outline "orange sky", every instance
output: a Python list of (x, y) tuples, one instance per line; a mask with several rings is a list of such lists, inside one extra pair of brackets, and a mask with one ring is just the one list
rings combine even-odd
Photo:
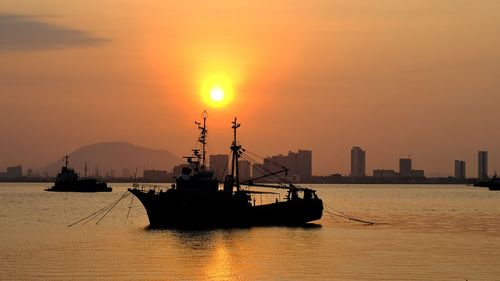
[[(314, 174), (348, 173), (350, 147), (359, 145), (367, 151), (367, 173), (376, 168), (397, 169), (398, 157), (412, 155), (415, 168), (452, 175), (454, 159), (467, 160), (467, 176), (476, 176), (477, 149), (489, 150), (490, 174), (500, 167), (500, 92), (500, 27), (500, 2), (448, 0), (436, 1), (249, 1), (243, 3), (239, 1), (16, 1), (4, 0), (0, 6), (0, 122), (2, 130), (0, 141), (0, 168), (19, 163), (29, 167), (45, 164), (83, 145), (101, 141), (122, 140), (149, 147), (166, 149), (180, 156), (189, 152), (197, 133), (192, 123), (206, 107), (209, 112), (211, 150), (215, 153), (224, 153), (231, 140), (230, 121), (236, 114), (242, 122), (241, 141), (251, 150), (264, 156), (301, 148), (313, 150)], [(234, 98), (229, 107), (215, 109), (203, 104), (200, 94), (202, 81), (215, 73), (224, 73), (232, 83)]]

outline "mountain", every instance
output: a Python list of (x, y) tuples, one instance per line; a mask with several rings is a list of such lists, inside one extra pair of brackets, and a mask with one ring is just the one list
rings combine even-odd
[[(151, 169), (171, 171), (174, 166), (182, 163), (182, 159), (165, 150), (147, 148), (139, 146), (126, 142), (103, 142), (84, 146), (68, 154), (69, 158), (69, 165), (82, 175), (84, 175), (84, 171), (85, 163), (87, 163), (87, 175), (90, 176), (94, 175), (97, 169), (102, 177), (113, 170), (116, 177), (122, 177), (124, 169), (128, 169), (130, 176), (133, 176), (136, 170), (138, 171), (138, 176), (142, 176), (143, 169)], [(64, 163), (62, 154), (61, 158), (38, 169), (39, 174), (43, 174), (46, 172), (50, 175), (56, 175), (60, 170)]]

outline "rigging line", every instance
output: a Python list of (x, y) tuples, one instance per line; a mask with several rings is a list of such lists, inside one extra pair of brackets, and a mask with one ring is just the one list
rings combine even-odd
[[(208, 136), (207, 134), (207, 138), (206, 141), (207, 143), (206, 156), (208, 156), (210, 156), (212, 153), (214, 151), (210, 141), (209, 142)], [(209, 158), (209, 157), (208, 158), (208, 159), (205, 160), (209, 162)], [(210, 165), (205, 165), (208, 166)]]
[[(285, 177), (281, 176), (278, 174), (271, 176), (272, 180), (273, 178), (276, 180), (280, 180), (285, 183), (290, 183), (290, 181)], [(261, 169), (260, 172), (264, 171), (264, 173), (272, 173), (276, 171), (274, 171), (262, 165), (262, 167), (259, 167), (258, 165), (257, 169)], [(282, 165), (279, 165), (273, 161), (268, 161), (272, 164), (276, 165), (278, 169), (279, 168), (284, 168), (288, 170), (287, 168)], [(257, 161), (250, 156), (245, 153), (241, 154), (247, 157), (253, 161), (257, 163), (258, 163)]]
[[(255, 164), (260, 164), (259, 166), (253, 165), (253, 166), (256, 171), (258, 171), (264, 175), (266, 174), (270, 174), (275, 173), (269, 169), (268, 169), (261, 164), (253, 158), (249, 155), (246, 153), (242, 153), (241, 157), (250, 161), (251, 162)], [(280, 174), (274, 174), (276, 175), (268, 176), (268, 178), (272, 181), (274, 181), (281, 185), (286, 184), (290, 184), (291, 182), (287, 179), (286, 178), (279, 175)], [(255, 176), (254, 177), (256, 180)]]
[(258, 161), (247, 154), (248, 153), (243, 152), (241, 155), (241, 157), (247, 160), (252, 164), (254, 165), (256, 164), (260, 164), (262, 163)]
[[(249, 155), (245, 152), (241, 154), (244, 155), (250, 159), (254, 162), (260, 164), (259, 161), (256, 160)], [(262, 163), (262, 170), (263, 168), (265, 172), (270, 172), (268, 173), (272, 172), (272, 171), (263, 165), (263, 161)], [(271, 161), (268, 162), (272, 163)], [(281, 166), (280, 167), (281, 169)]]
[[(256, 170), (263, 175), (258, 178), (266, 178), (266, 177), (270, 179), (270, 181), (275, 181), (279, 184), (285, 184), (290, 183), (289, 181), (282, 177), (276, 174), (272, 175), (268, 175), (274, 173), (267, 169), (264, 169), (258, 166), (256, 166), (255, 169)], [(254, 178), (255, 179), (256, 179), (255, 175)]]
[(128, 191), (123, 195), (117, 200), (116, 200), (109, 204), (97, 211), (96, 211), (93, 213), (84, 218), (77, 221), (67, 226), (68, 227), (70, 227), (91, 217), (97, 214), (102, 212), (108, 208), (112, 205), (121, 200), (123, 196), (127, 193), (128, 193)]
[(255, 163), (260, 163), (262, 162), (255, 159), (247, 153), (248, 151), (246, 150), (244, 151), (243, 151), (242, 155), (243, 155), (247, 157), (250, 159)]
[(130, 204), (128, 210), (126, 219), (124, 224), (126, 224), (128, 220), (132, 206), (134, 198), (136, 197), (134, 196), (132, 196)]
[(266, 157), (263, 157), (247, 149), (245, 149), (246, 153), (247, 151), (248, 153), (253, 155), (260, 159), (264, 159)]
[(241, 156), (244, 156), (251, 160), (251, 162), (254, 162), (256, 164), (260, 164), (262, 168), (266, 172), (270, 173), (272, 171), (270, 170), (263, 165), (264, 161), (261, 162), (253, 158), (252, 156), (248, 155), (249, 154), (245, 152), (241, 154), (243, 155)]
[(128, 195), (131, 194), (127, 191), (112, 207), (108, 209), (106, 213), (96, 222), (96, 225), (99, 224), (99, 223), (113, 208), (124, 198)]
[[(280, 186), (286, 186), (287, 182), (282, 179), (278, 178), (280, 177), (275, 177), (275, 175), (270, 175), (270, 173), (267, 173), (261, 169), (257, 168), (256, 170), (263, 175), (256, 177), (255, 177), (251, 180), (252, 182), (257, 180), (258, 181), (262, 180), (261, 179), (267, 178), (269, 179), (265, 182), (273, 182), (279, 185)], [(247, 182), (249, 182), (248, 179)]]
[[(227, 171), (228, 174), (229, 172), (229, 167), (228, 169), (229, 163), (229, 158), (228, 156), (228, 161), (226, 161), (225, 166), (221, 175), (220, 174), (221, 178), (221, 181), (225, 181), (225, 178), (223, 178)], [(217, 176), (219, 176), (218, 174)]]
[[(266, 158), (250, 151), (246, 150), (248, 153), (252, 154), (258, 158), (263, 159), (263, 160), (266, 159)], [(276, 165), (276, 166), (280, 167), (284, 166), (274, 161), (271, 161), (269, 158), (270, 157), (266, 157), (268, 158), (268, 163), (269, 162)]]

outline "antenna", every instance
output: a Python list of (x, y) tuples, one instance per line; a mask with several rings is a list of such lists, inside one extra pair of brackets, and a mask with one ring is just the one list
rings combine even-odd
[(63, 158), (65, 162), (65, 167), (68, 168), (68, 160), (69, 156), (67, 155), (64, 157)]
[[(206, 128), (206, 122), (208, 115), (207, 111), (205, 110), (202, 115), (203, 119), (203, 126), (201, 126), (201, 123), (195, 121), (195, 124), (198, 125), (198, 129), (201, 131), (200, 136), (198, 140), (202, 145), (202, 152), (201, 157), (202, 161), (201, 166), (201, 170), (203, 171), (205, 170), (206, 154), (207, 133), (208, 132)], [(198, 156), (197, 154), (194, 155)]]
[(231, 144), (232, 156), (232, 177), (235, 182), (238, 192), (240, 188), (239, 175), (238, 159), (240, 155), (240, 152), (241, 146), (237, 144), (237, 129), (242, 125), (239, 123), (237, 123), (237, 119), (236, 116), (233, 122), (232, 121), (232, 126), (234, 133), (234, 138), (232, 146)]

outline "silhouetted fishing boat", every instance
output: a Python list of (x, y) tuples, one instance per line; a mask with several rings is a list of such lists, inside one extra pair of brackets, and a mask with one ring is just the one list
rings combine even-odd
[(61, 172), (57, 176), (54, 184), (52, 187), (45, 189), (46, 191), (69, 192), (111, 192), (112, 188), (108, 186), (105, 182), (96, 179), (90, 178), (86, 178), (80, 179), (78, 175), (73, 168), (70, 168), (68, 164), (68, 156), (64, 157), (65, 162), (65, 166), (61, 167)]
[[(230, 147), (232, 156), (231, 161), (231, 173), (225, 177), (221, 189), (213, 171), (207, 170), (205, 164), (207, 133), (205, 112), (203, 118), (203, 124), (196, 122), (201, 132), (198, 140), (202, 145), (202, 152), (198, 149), (193, 149), (193, 156), (186, 157), (188, 165), (182, 169), (182, 174), (176, 178), (176, 183), (166, 190), (146, 189), (136, 185), (128, 190), (139, 199), (146, 209), (151, 227), (242, 227), (260, 225), (301, 225), (321, 218), (323, 211), (323, 202), (316, 194), (315, 190), (296, 186), (290, 182), (275, 185), (254, 183), (255, 180), (285, 172), (287, 169), (273, 172), (255, 179), (251, 179), (240, 182), (239, 177), (238, 160), (246, 150), (237, 142), (237, 130), (240, 126), (235, 117), (232, 126), (235, 139)], [(284, 200), (277, 200), (273, 203), (256, 205), (255, 198), (252, 205), (252, 194), (279, 194), (274, 192), (260, 191), (251, 191), (248, 186), (255, 186), (268, 188), (287, 189), (287, 195)]]
[(474, 186), (481, 187), (487, 187), (492, 191), (500, 191), (500, 179), (496, 177), (498, 176), (495, 174), (492, 179), (486, 180), (478, 181), (474, 183)]

